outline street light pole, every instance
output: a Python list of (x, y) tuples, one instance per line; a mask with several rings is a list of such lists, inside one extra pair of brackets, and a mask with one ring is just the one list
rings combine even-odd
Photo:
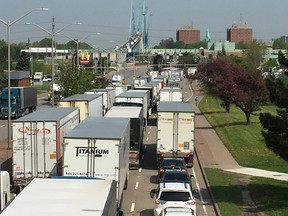
[(52, 103), (52, 107), (54, 107), (54, 101), (55, 97), (54, 90), (55, 76), (55, 71), (54, 54), (54, 48), (55, 50), (54, 44), (55, 36), (68, 27), (72, 25), (79, 25), (82, 23), (71, 23), (65, 26), (59, 30), (57, 31), (55, 31), (55, 19), (53, 16), (52, 21), (52, 32), (51, 32), (47, 30), (41, 26), (35, 23), (25, 23), (28, 25), (33, 25), (39, 28), (51, 36), (51, 43), (52, 41), (51, 50), (51, 61), (52, 59), (51, 68), (52, 66), (51, 73), (52, 73), (51, 75), (52, 81), (51, 79), (52, 88), (51, 97)]
[(11, 26), (20, 20), (27, 16), (31, 13), (35, 11), (46, 11), (49, 9), (47, 8), (41, 7), (43, 8), (37, 8), (33, 9), (27, 13), (23, 15), (11, 22), (9, 19), (7, 22), (1, 19), (0, 18), (0, 22), (7, 26), (7, 34), (8, 52), (8, 86), (7, 84), (8, 92), (8, 148), (10, 148), (11, 142), (11, 101), (11, 92), (10, 94), (11, 82), (10, 80), (11, 76), (11, 35), (11, 31), (10, 33)]

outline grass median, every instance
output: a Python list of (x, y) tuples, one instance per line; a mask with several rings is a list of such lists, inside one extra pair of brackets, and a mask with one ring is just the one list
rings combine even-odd
[[(242, 166), (281, 172), (288, 173), (288, 162), (276, 154), (267, 147), (261, 132), (264, 130), (261, 125), (259, 119), (260, 112), (268, 112), (275, 115), (277, 107), (272, 105), (261, 106), (259, 110), (251, 115), (251, 125), (246, 125), (246, 121), (244, 113), (232, 104), (230, 113), (226, 113), (223, 107), (221, 107), (221, 101), (216, 98), (206, 95), (198, 106), (225, 145), (237, 162)], [(286, 197), (288, 197), (288, 187), (287, 182), (279, 181), (271, 179), (251, 177), (247, 187), (250, 195), (257, 208), (266, 215), (288, 215), (288, 202)], [(239, 182), (229, 174), (218, 169), (204, 169), (216, 200), (219, 206), (222, 215), (241, 215), (241, 207), (244, 203), (239, 200), (239, 195), (241, 198), (241, 192), (239, 189)]]
[(271, 105), (261, 106), (259, 110), (251, 114), (251, 125), (246, 125), (246, 121), (244, 113), (240, 109), (233, 105), (232, 104), (230, 113), (225, 112), (224, 108), (220, 106), (221, 101), (211, 96), (205, 96), (199, 105), (199, 109), (200, 109), (225, 145), (237, 162), (242, 166), (288, 173), (288, 162), (276, 154), (267, 147), (261, 132), (264, 130), (259, 121), (259, 114), (262, 112), (268, 112), (276, 115), (277, 106)]

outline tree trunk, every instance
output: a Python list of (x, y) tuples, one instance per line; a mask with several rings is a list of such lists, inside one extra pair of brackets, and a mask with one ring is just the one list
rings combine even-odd
[(251, 124), (251, 120), (250, 115), (251, 117), (250, 112), (245, 111), (247, 112), (245, 112), (246, 120), (246, 125), (250, 125)]

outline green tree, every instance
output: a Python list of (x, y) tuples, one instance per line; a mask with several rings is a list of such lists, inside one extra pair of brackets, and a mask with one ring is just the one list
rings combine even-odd
[(248, 68), (253, 70), (258, 69), (260, 65), (264, 62), (265, 57), (267, 53), (267, 49), (264, 45), (263, 43), (258, 42), (255, 40), (253, 40), (253, 41), (247, 44), (247, 49), (243, 51), (245, 61)]
[(284, 39), (280, 38), (276, 38), (278, 39), (274, 40), (272, 47), (274, 49), (287, 49), (288, 47), (288, 43), (286, 43)]
[(58, 83), (61, 87), (61, 91), (63, 92), (63, 96), (66, 97), (71, 96), (75, 94), (81, 94), (88, 90), (95, 88), (103, 88), (107, 87), (109, 83), (108, 79), (104, 77), (98, 76), (94, 72), (93, 70), (84, 69), (82, 68), (78, 69), (76, 65), (71, 63), (69, 64), (64, 64), (59, 67), (60, 71), (59, 75), (59, 79)]
[(29, 70), (30, 66), (30, 58), (29, 54), (25, 52), (21, 52), (19, 59), (17, 63), (16, 68), (18, 70), (27, 70), (25, 71)]

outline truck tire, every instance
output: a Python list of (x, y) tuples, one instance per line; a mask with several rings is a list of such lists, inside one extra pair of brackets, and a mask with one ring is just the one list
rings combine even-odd
[(127, 176), (125, 182), (124, 186), (124, 190), (127, 190), (128, 186), (128, 181)]

